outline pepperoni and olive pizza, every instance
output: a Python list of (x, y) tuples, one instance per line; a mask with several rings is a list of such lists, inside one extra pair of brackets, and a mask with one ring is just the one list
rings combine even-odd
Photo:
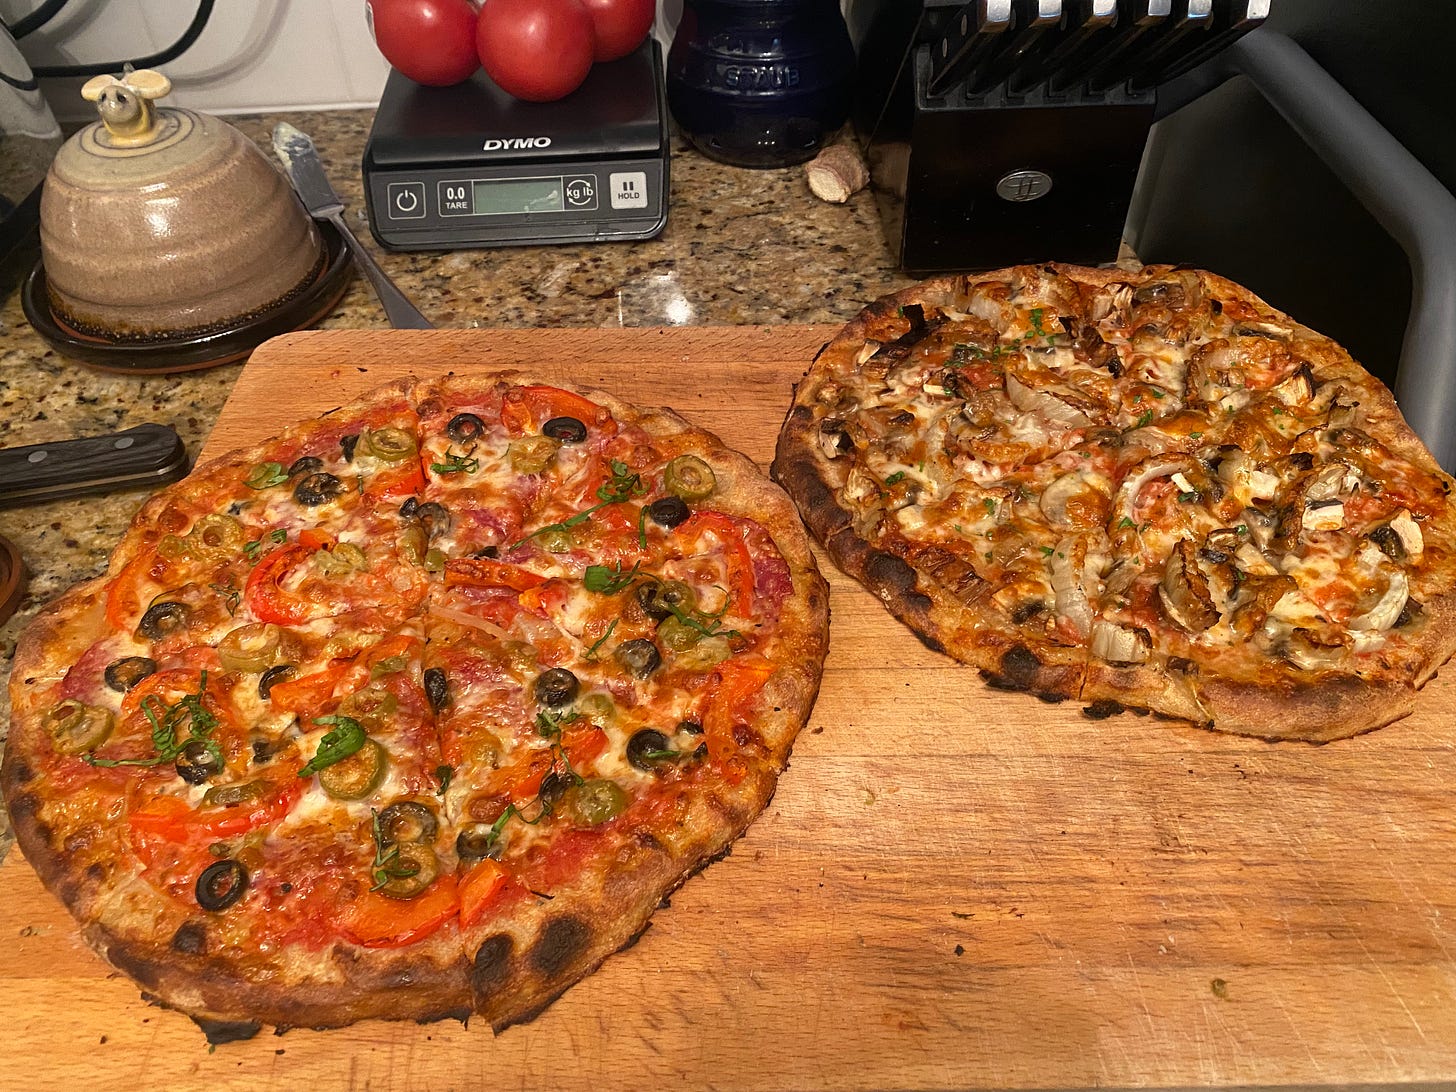
[(1406, 424), (1387, 389), (1333, 343), (1218, 275), (1164, 266), (1131, 272), (1048, 265), (932, 280), (871, 305), (823, 350), (800, 385), (781, 434), (773, 471), (836, 563), (871, 589), (928, 644), (984, 671), (992, 685), (1087, 702), (1093, 716), (1136, 706), (1226, 731), (1262, 737), (1329, 741), (1386, 724), (1411, 712), (1415, 694), (1456, 648), (1456, 516), (1448, 499), (1451, 483)]
[(668, 892), (722, 851), (764, 807), (816, 695), (827, 638), (827, 595), (791, 501), (748, 460), (672, 414), (507, 373), (396, 382), (250, 450), (214, 461), (146, 503), (99, 578), (70, 590), (21, 636), (11, 681), (13, 715), (1, 780), (19, 844), (45, 883), (74, 913), (89, 944), (161, 1002), (190, 1014), (217, 1040), (254, 1033), (261, 1024), (334, 1026), (369, 1017), (425, 1020), (478, 1013), (497, 1028), (527, 1018), (637, 935)]

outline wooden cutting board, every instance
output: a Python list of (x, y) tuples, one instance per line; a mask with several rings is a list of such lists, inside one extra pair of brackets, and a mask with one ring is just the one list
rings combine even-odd
[[(687, 883), (635, 947), (614, 957), (530, 1024), (494, 1037), (485, 1026), (367, 1024), (208, 1048), (186, 1018), (145, 1006), (135, 987), (94, 958), (17, 853), (0, 868), (0, 973), (10, 1078), (28, 1088), (366, 1088), (860, 1088), (1309, 1085), (1456, 1080), (1456, 712), (1456, 687), (1432, 682), (1413, 717), (1372, 735), (1322, 747), (1245, 741), (1132, 714), (1093, 722), (1076, 706), (989, 691), (974, 673), (928, 651), (820, 556), (832, 588), (832, 645), (819, 701), (769, 809), (727, 857)], [(328, 332), (291, 335), (263, 345), (244, 371), (207, 447), (210, 454), (255, 439), (399, 373), (514, 365), (677, 408), (766, 464), (794, 382), (830, 331), (822, 327), (574, 331)]]

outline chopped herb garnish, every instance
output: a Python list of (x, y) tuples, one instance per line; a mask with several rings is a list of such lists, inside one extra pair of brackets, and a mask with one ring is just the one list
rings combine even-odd
[(903, 480), (906, 476), (905, 471), (896, 471), (885, 479), (885, 485), (894, 485)]
[(309, 777), (321, 770), (342, 761), (360, 750), (368, 739), (358, 720), (340, 714), (313, 719), (313, 723), (332, 726), (320, 741), (315, 756), (299, 770), (299, 777)]
[(205, 669), (200, 672), (199, 685), (196, 693), (185, 695), (168, 707), (154, 694), (149, 694), (140, 702), (140, 707), (152, 727), (151, 737), (155, 755), (141, 759), (106, 759), (96, 757), (88, 752), (80, 757), (89, 764), (100, 767), (133, 766), (149, 767), (175, 761), (185, 744), (179, 740), (178, 730), (185, 726), (187, 730), (187, 741), (202, 740), (221, 766), (223, 758), (220, 748), (209, 736), (218, 723), (216, 716), (205, 707), (202, 700), (207, 684), (207, 673)]
[(1030, 313), (1030, 318), (1033, 330), (1036, 336), (1045, 337), (1047, 333), (1043, 326), (1043, 322), (1044, 308), (1033, 308)]
[(1136, 523), (1130, 517), (1124, 516), (1119, 521), (1117, 525), (1117, 529), (1136, 529)]
[(549, 739), (559, 739), (564, 726), (582, 719), (581, 714), (574, 711), (554, 713), (545, 709), (537, 713), (536, 726), (539, 735)]
[(1047, 546), (1041, 546), (1039, 548), (1044, 556), (1051, 556), (1054, 552), (1054, 548)]
[(997, 510), (997, 502), (992, 498), (987, 497), (982, 500), (988, 515), (995, 517)]
[(583, 657), (585, 660), (594, 662), (597, 651), (606, 641), (611, 635), (620, 619), (613, 619), (602, 636), (587, 649)]
[(435, 795), (443, 797), (447, 791), (454, 775), (454, 767), (446, 763), (436, 767), (434, 771), (434, 775), (440, 786)]
[(613, 459), (610, 464), (612, 477), (595, 491), (600, 502), (560, 522), (541, 527), (513, 543), (509, 548), (513, 548), (546, 533), (564, 531), (588, 521), (593, 513), (609, 505), (622, 503), (632, 498), (647, 493), (647, 487), (639, 474), (633, 472), (624, 463)]
[(370, 891), (378, 891), (395, 879), (406, 879), (417, 874), (419, 867), (416, 863), (399, 863), (399, 849), (397, 844), (387, 840), (381, 826), (377, 810), (371, 808), (371, 832), (376, 848), (375, 858), (371, 867), (372, 878), (376, 881)]
[(244, 480), (243, 484), (250, 489), (259, 490), (281, 484), (288, 480), (288, 474), (282, 464), (275, 462), (268, 462), (255, 465)]
[(1178, 501), (1185, 504), (1194, 502), (1200, 499), (1200, 494), (1196, 491), (1178, 492)]
[(598, 565), (589, 565), (585, 571), (583, 582), (585, 587), (589, 591), (607, 595), (615, 594), (630, 585), (640, 571), (640, 562), (633, 565), (631, 569), (623, 572), (620, 562), (612, 566)]
[(1193, 431), (1189, 433), (1190, 439), (1197, 440), (1201, 438), (1203, 434), (1201, 431)]
[(1237, 534), (1242, 535), (1248, 535), (1248, 529), (1246, 524), (1238, 524), (1234, 529)]
[(1147, 410), (1138, 418), (1135, 427), (1141, 428), (1147, 426), (1151, 421), (1153, 417), (1153, 410)]
[(479, 470), (480, 463), (478, 458), (473, 457), (474, 446), (463, 452), (455, 453), (452, 448), (447, 448), (444, 462), (431, 464), (431, 469), (438, 474), (453, 474), (457, 473), (474, 474)]
[(240, 601), (240, 591), (230, 581), (224, 584), (213, 582), (208, 585), (210, 589), (218, 593), (223, 599), (230, 616), (235, 614)]

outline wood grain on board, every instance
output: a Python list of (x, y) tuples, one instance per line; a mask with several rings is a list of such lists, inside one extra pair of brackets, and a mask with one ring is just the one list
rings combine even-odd
[[(208, 1050), (186, 1018), (144, 1005), (135, 986), (83, 949), (69, 918), (16, 853), (0, 867), (0, 991), (7, 1015), (8, 1074), (36, 1090), (84, 1087), (449, 1089), (454, 1088), (910, 1088), (1319, 1085), (1456, 1080), (1456, 688), (1437, 678), (1409, 719), (1370, 735), (1321, 747), (1242, 740), (1133, 714), (1093, 722), (1076, 706), (987, 690), (975, 673), (927, 650), (819, 555), (831, 584), (832, 642), (820, 699), (769, 808), (728, 857), (686, 883), (637, 945), (570, 990), (534, 1022), (494, 1037), (486, 1026), (371, 1023), (326, 1033), (298, 1030)], [(263, 345), (243, 372), (207, 446), (212, 454), (255, 440), (399, 374), (513, 366), (606, 389), (641, 403), (669, 404), (766, 464), (794, 382), (831, 331), (826, 327), (652, 330), (337, 332), (294, 334)]]

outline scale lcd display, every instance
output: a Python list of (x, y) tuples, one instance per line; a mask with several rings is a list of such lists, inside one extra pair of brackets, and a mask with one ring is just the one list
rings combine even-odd
[(474, 215), (490, 215), (559, 212), (564, 211), (562, 177), (485, 180), (471, 181), (472, 195), (472, 210)]

